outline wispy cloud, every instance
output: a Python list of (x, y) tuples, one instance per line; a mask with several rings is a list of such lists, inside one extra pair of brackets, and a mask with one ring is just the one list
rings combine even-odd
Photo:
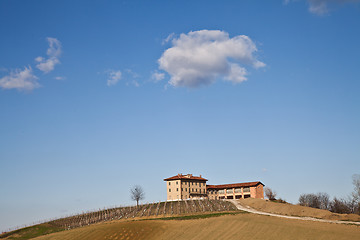
[[(308, 11), (316, 15), (325, 15), (329, 13), (330, 12), (330, 8), (336, 8), (338, 5), (350, 3), (355, 3), (360, 2), (360, 0), (307, 0), (309, 6)], [(285, 0), (284, 3), (287, 4), (292, 1), (293, 2), (298, 0)]]
[(107, 72), (108, 76), (107, 82), (107, 86), (112, 86), (117, 84), (120, 79), (121, 79), (122, 75), (121, 71), (120, 71), (111, 70)]
[(62, 76), (61, 76), (57, 76), (53, 79), (61, 81), (59, 80), (64, 80), (67, 78)]
[(47, 39), (49, 46), (47, 50), (47, 54), (48, 58), (46, 59), (40, 56), (34, 59), (39, 63), (35, 66), (44, 73), (48, 73), (54, 70), (55, 66), (56, 65), (60, 63), (59, 58), (61, 54), (62, 50), (61, 49), (61, 45), (60, 41), (55, 38), (48, 37)]
[[(172, 38), (172, 46), (164, 52), (159, 60), (159, 69), (166, 71), (171, 77), (169, 84), (178, 87), (186, 87), (193, 88), (214, 83), (217, 79), (221, 79), (235, 83), (239, 83), (246, 80), (247, 71), (245, 66), (251, 66), (255, 68), (260, 68), (266, 66), (253, 55), (257, 50), (256, 46), (248, 36), (241, 35), (230, 38), (227, 32), (216, 30), (202, 30), (187, 33), (189, 34), (182, 34), (177, 38)], [(164, 77), (160, 74), (159, 78)]]
[(175, 33), (172, 33), (168, 35), (167, 38), (166, 38), (162, 41), (162, 45), (163, 45), (169, 42), (175, 37)]
[(34, 75), (31, 67), (30, 66), (28, 67), (24, 67), (24, 70), (18, 69), (11, 71), (9, 75), (5, 76), (0, 79), (0, 87), (4, 89), (13, 89), (30, 91), (36, 88), (40, 87), (40, 85), (38, 82), (38, 78)]
[(151, 78), (154, 82), (158, 82), (164, 79), (165, 78), (165, 74), (157, 71), (156, 71), (152, 73)]
[(133, 78), (139, 78), (140, 77), (139, 74), (130, 69), (125, 69), (125, 72), (131, 76)]

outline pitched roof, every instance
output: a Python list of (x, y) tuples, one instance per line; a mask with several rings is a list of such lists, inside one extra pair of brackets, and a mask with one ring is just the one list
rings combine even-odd
[(193, 176), (192, 174), (182, 175), (184, 174), (179, 174), (172, 177), (166, 178), (165, 177), (164, 181), (177, 180), (182, 180), (180, 179), (187, 180), (192, 180), (205, 181), (209, 181), (206, 179), (201, 177), (201, 175), (199, 176)]
[(257, 182), (252, 182), (238, 183), (230, 184), (214, 185), (206, 185), (207, 189), (223, 189), (230, 188), (247, 187), (251, 187), (256, 186), (260, 184), (262, 184), (264, 187), (265, 185), (259, 181), (255, 181)]

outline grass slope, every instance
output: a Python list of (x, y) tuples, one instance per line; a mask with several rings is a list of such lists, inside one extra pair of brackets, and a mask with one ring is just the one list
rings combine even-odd
[(59, 219), (42, 224), (20, 229), (0, 235), (0, 239), (30, 239), (39, 236), (55, 232), (67, 230), (91, 225), (116, 220), (142, 219), (147, 218), (157, 218), (182, 215), (191, 214), (190, 218), (195, 214), (199, 213), (233, 211), (238, 211), (232, 203), (218, 200), (189, 200), (187, 201), (179, 201), (163, 202), (140, 205), (138, 208), (134, 207), (125, 207), (105, 209), (99, 211), (89, 212), (68, 217)]
[(60, 227), (52, 225), (48, 223), (42, 223), (44, 224), (40, 224), (16, 230), (8, 233), (2, 234), (0, 235), (0, 239), (20, 239), (18, 240), (27, 239), (31, 239), (40, 236), (44, 235), (61, 231), (65, 230), (64, 229)]
[(321, 239), (360, 239), (360, 227), (351, 225), (345, 225), (326, 223), (284, 219), (246, 213), (233, 215), (225, 215), (216, 217), (184, 220), (164, 220), (122, 221), (116, 221), (88, 226), (35, 238), (37, 240), (70, 240), (74, 239), (81, 240), (99, 240), (106, 239), (127, 240), (125, 239), (138, 240), (144, 239), (148, 240), (171, 239), (175, 240), (196, 239), (202, 240), (223, 239), (248, 239)]
[(329, 220), (355, 221), (360, 221), (360, 215), (352, 214), (341, 214), (333, 213), (327, 210), (323, 210), (286, 203), (279, 203), (268, 201), (261, 199), (256, 199), (248, 198), (239, 200), (242, 205), (249, 206), (257, 210), (272, 213), (291, 216), (311, 217)]

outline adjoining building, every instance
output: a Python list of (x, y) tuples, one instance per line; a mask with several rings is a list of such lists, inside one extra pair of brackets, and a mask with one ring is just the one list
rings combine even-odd
[(211, 199), (233, 199), (254, 198), (258, 198), (263, 199), (264, 195), (263, 190), (264, 184), (259, 181), (255, 182), (250, 182), (230, 184), (216, 185), (207, 185), (207, 190), (208, 198)]
[(212, 199), (229, 199), (256, 198), (264, 198), (263, 188), (265, 185), (259, 181), (254, 182), (236, 183), (232, 184), (212, 185), (205, 185), (208, 180), (200, 176), (194, 176), (191, 174), (182, 175), (184, 174), (179, 174), (165, 179), (163, 180), (167, 182), (167, 200), (174, 200), (197, 199), (205, 198)]

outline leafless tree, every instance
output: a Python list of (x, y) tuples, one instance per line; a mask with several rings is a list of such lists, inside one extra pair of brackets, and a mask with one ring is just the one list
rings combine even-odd
[(322, 192), (315, 194), (301, 194), (299, 198), (299, 203), (301, 206), (305, 206), (314, 208), (323, 209), (329, 209), (330, 205), (330, 198), (328, 194), (326, 193), (320, 193)]
[(131, 199), (135, 201), (136, 201), (137, 206), (138, 208), (139, 202), (139, 201), (144, 199), (145, 195), (145, 194), (141, 186), (137, 185), (133, 187), (130, 191), (131, 195)]
[(340, 199), (335, 197), (331, 203), (330, 207), (330, 211), (337, 213), (343, 214), (347, 214), (352, 213), (351, 207), (351, 203), (345, 199)]
[(319, 203), (319, 208), (322, 209), (328, 210), (330, 206), (330, 198), (329, 194), (322, 192), (318, 193), (317, 195)]
[(265, 190), (265, 196), (270, 200), (276, 200), (277, 193), (270, 188), (268, 187), (266, 187)]
[(360, 174), (355, 174), (352, 176), (353, 180), (354, 190), (352, 194), (353, 201), (354, 207), (354, 213), (360, 214)]

